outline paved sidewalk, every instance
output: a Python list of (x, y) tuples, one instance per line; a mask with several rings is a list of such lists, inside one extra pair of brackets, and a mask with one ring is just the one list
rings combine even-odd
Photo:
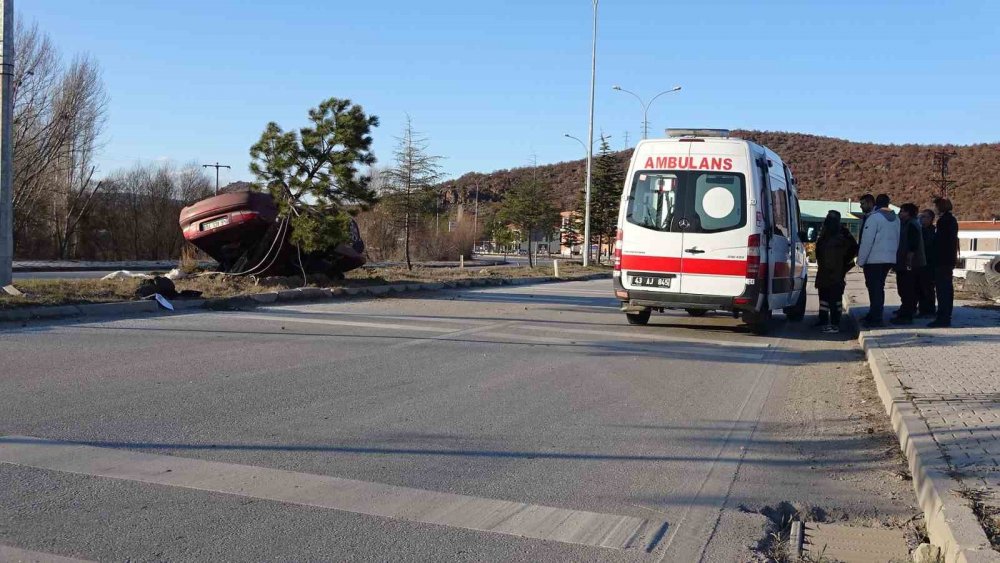
[[(956, 508), (961, 512), (969, 512), (963, 507), (974, 506), (976, 515), (990, 536), (1000, 527), (1000, 310), (974, 307), (972, 303), (956, 302), (952, 329), (926, 329), (927, 321), (919, 320), (913, 325), (861, 331), (861, 337), (877, 380), (882, 377), (884, 385), (899, 390), (898, 401), (908, 403), (903, 410), (912, 414), (910, 437), (896, 427), (902, 441), (923, 439), (930, 447), (930, 454), (919, 460), (917, 470), (939, 472), (943, 479), (928, 479), (924, 487), (914, 475), (918, 496), (924, 493), (923, 488), (936, 486), (936, 494), (944, 501), (959, 498)], [(849, 275), (846, 300), (854, 317), (859, 318), (867, 312), (867, 293), (860, 273)], [(899, 303), (894, 283), (887, 287), (886, 320)], [(947, 517), (947, 523), (955, 529), (961, 519), (968, 525), (972, 518), (957, 518)], [(887, 403), (890, 414), (900, 406)], [(992, 559), (996, 553), (979, 553)], [(958, 535), (971, 530), (951, 530)], [(913, 465), (914, 455), (908, 451), (908, 456)]]

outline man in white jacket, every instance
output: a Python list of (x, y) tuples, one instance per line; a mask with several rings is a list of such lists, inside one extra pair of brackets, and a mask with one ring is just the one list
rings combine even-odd
[(867, 316), (864, 320), (865, 327), (874, 327), (883, 326), (884, 321), (883, 314), (885, 298), (885, 282), (891, 268), (896, 264), (900, 233), (900, 224), (895, 213), (889, 208), (890, 198), (885, 194), (881, 194), (876, 197), (875, 206), (864, 222), (858, 255), (858, 265), (862, 267), (869, 296), (870, 308)]

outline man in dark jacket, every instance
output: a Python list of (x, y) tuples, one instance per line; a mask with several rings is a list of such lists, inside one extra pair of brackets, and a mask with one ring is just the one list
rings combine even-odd
[(901, 205), (899, 214), (900, 224), (900, 232), (895, 269), (896, 273), (897, 288), (902, 304), (892, 322), (894, 324), (912, 324), (918, 306), (917, 275), (919, 271), (926, 263), (923, 242), (923, 238), (917, 217), (918, 213), (917, 205), (910, 203)]
[(917, 318), (934, 318), (936, 314), (935, 287), (934, 279), (936, 248), (936, 233), (934, 223), (936, 215), (934, 211), (929, 209), (924, 209), (920, 214), (919, 219), (921, 224), (926, 260), (927, 264), (917, 272), (918, 301), (919, 305)]
[(819, 292), (820, 305), (818, 326), (823, 326), (823, 331), (829, 333), (839, 333), (842, 308), (842, 299), (846, 285), (845, 280), (846, 273), (853, 267), (853, 261), (857, 254), (858, 245), (847, 229), (842, 227), (840, 213), (831, 210), (824, 221), (824, 225), (816, 244), (816, 256), (818, 264), (818, 270), (815, 281), (815, 285)]
[(935, 202), (939, 215), (936, 232), (934, 264), (935, 268), (935, 283), (938, 301), (937, 318), (927, 326), (932, 328), (951, 327), (954, 297), (953, 278), (953, 270), (959, 257), (958, 223), (952, 213), (953, 206), (950, 200), (946, 198), (936, 198)]

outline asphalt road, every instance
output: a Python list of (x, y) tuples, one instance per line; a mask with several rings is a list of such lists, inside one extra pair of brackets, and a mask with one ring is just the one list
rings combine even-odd
[(797, 325), (779, 324), (771, 337), (754, 337), (727, 315), (692, 319), (681, 313), (655, 315), (649, 327), (628, 326), (605, 280), (447, 292), (406, 298), (261, 308), (242, 312), (204, 312), (101, 322), (66, 322), (0, 329), (0, 546), (92, 560), (494, 560), (749, 561), (791, 507), (849, 522), (899, 522), (915, 514), (907, 483), (887, 477), (900, 468), (889, 431), (876, 410), (856, 410), (867, 390), (849, 335), (825, 340)]
[(108, 270), (104, 271), (66, 271), (14, 272), (13, 277), (14, 281), (39, 279), (50, 280), (54, 279), (57, 280), (62, 279), (66, 280), (79, 279), (96, 279), (101, 278), (113, 272), (113, 270)]

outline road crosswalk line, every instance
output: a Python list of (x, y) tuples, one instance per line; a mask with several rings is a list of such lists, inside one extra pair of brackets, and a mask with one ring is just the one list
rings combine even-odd
[(80, 443), (21, 436), (0, 436), (0, 463), (100, 477), (207, 491), (423, 523), (611, 549), (652, 549), (663, 534), (666, 522), (635, 517), (576, 510), (403, 487), (321, 475), (92, 446)]

